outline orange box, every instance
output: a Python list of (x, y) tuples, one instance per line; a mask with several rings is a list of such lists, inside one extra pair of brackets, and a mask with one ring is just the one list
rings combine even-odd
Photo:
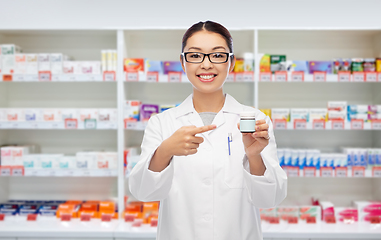
[(103, 215), (111, 215), (113, 219), (118, 219), (118, 213), (116, 212), (111, 212), (113, 213), (109, 212), (98, 212), (98, 217), (101, 218), (102, 218)]
[(80, 205), (73, 204), (69, 204), (65, 203), (66, 204), (60, 204), (56, 213), (57, 218), (60, 218), (61, 216), (61, 214), (70, 214), (73, 218), (77, 218), (78, 216), (78, 212)]
[(111, 214), (112, 216), (112, 218), (117, 219), (118, 217), (118, 213), (116, 211), (116, 204), (114, 202), (110, 201), (103, 201), (99, 203), (99, 217), (101, 218), (103, 214)]
[(82, 203), (81, 206), (80, 211), (86, 211), (93, 212), (91, 211), (98, 212), (98, 203), (88, 202), (84, 203)]
[(143, 203), (141, 202), (131, 202), (127, 204), (126, 203), (126, 207), (125, 211), (128, 212), (143, 212)]
[(70, 200), (66, 201), (66, 204), (73, 204), (78, 205), (83, 203), (83, 201), (77, 200)]
[(79, 211), (78, 214), (78, 218), (80, 218), (83, 214), (87, 214), (91, 216), (91, 218), (100, 218), (99, 213), (100, 212), (94, 211), (89, 211), (83, 210), (85, 211)]

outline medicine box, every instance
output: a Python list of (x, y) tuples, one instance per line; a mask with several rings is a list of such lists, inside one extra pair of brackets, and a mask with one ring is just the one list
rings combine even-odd
[(153, 104), (142, 104), (140, 108), (140, 120), (143, 121), (148, 121), (150, 118), (152, 116), (159, 113), (159, 105)]
[(61, 53), (52, 53), (54, 54), (50, 54), (51, 72), (53, 74), (62, 74), (63, 72), (63, 54)]
[(98, 120), (100, 122), (117, 122), (117, 109), (99, 109)]
[(147, 59), (145, 59), (145, 70), (148, 72), (157, 72), (159, 74), (163, 74), (164, 72), (163, 66), (163, 62), (161, 61), (155, 61)]
[(13, 108), (9, 108), (8, 110), (7, 108), (7, 120), (10, 122), (21, 122), (25, 121), (25, 119), (24, 110), (22, 109)]
[(282, 71), (286, 71), (286, 56), (284, 55), (271, 55), (270, 58), (270, 66), (271, 72)]
[(41, 53), (39, 54), (38, 55), (38, 69), (40, 72), (43, 71), (51, 71), (50, 60), (50, 54), (45, 53)]
[(63, 73), (66, 74), (74, 74), (74, 62), (70, 61), (64, 61), (63, 64)]
[(327, 112), (328, 112), (327, 108), (312, 108), (310, 109), (309, 110), (309, 116), (310, 122), (313, 122), (315, 120), (326, 120), (327, 116)]
[(371, 222), (372, 219), (377, 218), (381, 220), (381, 210), (380, 212), (381, 206), (381, 202), (379, 201), (355, 201), (354, 204), (355, 208), (357, 208), (358, 214), (358, 221), (361, 222)]
[(80, 115), (79, 117), (79, 121), (84, 122), (86, 118), (87, 119), (93, 119), (97, 120), (98, 118), (98, 109), (80, 109), (79, 111)]
[(26, 74), (37, 75), (38, 73), (38, 54), (25, 54), (26, 58)]
[(15, 69), (14, 74), (26, 74), (27, 68), (26, 55), (24, 54), (15, 54)]
[(290, 112), (290, 118), (291, 122), (294, 122), (296, 120), (306, 120), (304, 121), (309, 122), (309, 109), (297, 108), (292, 108)]
[(4, 45), (0, 45), (1, 47), (1, 57), (2, 65), (1, 63), (2, 74), (13, 74), (15, 71), (16, 65), (15, 56), (17, 53), (21, 53), (21, 49), (19, 46), (12, 44), (2, 44)]
[(369, 106), (367, 105), (357, 105), (351, 104), (353, 105), (348, 105), (347, 108), (347, 112), (352, 114), (361, 113), (368, 113), (369, 109)]
[(329, 111), (346, 111), (347, 109), (347, 102), (343, 101), (329, 101), (328, 103), (328, 107), (327, 107)]
[(124, 119), (126, 119), (130, 121), (139, 121), (140, 119), (140, 110), (141, 102), (136, 100), (126, 100), (124, 106)]
[(272, 108), (271, 112), (271, 116), (272, 120), (280, 119), (283, 120), (289, 121), (290, 111), (290, 109), (284, 108)]
[(312, 74), (315, 72), (324, 72), (328, 74), (331, 74), (332, 72), (332, 62), (330, 61), (310, 61), (309, 64), (309, 73)]
[(164, 64), (164, 74), (167, 74), (171, 72), (180, 72), (184, 74), (184, 72), (182, 68), (181, 62), (179, 61), (164, 61), (163, 66)]
[(62, 120), (61, 115), (61, 111), (58, 109), (42, 109), (42, 121), (45, 122), (58, 122)]
[(294, 71), (303, 72), (306, 74), (310, 73), (309, 72), (308, 63), (307, 61), (294, 61), (293, 60), (292, 65)]
[(145, 68), (144, 67), (145, 62), (144, 59), (140, 58), (126, 58), (124, 61), (124, 71), (127, 72), (144, 72)]

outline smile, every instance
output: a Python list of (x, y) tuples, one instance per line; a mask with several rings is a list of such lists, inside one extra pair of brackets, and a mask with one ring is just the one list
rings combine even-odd
[(217, 75), (213, 74), (206, 75), (202, 74), (204, 75), (197, 75), (200, 81), (205, 82), (210, 82), (214, 80)]

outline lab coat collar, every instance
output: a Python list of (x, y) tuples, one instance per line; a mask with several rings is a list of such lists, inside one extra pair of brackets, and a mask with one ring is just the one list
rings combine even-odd
[[(189, 120), (194, 126), (199, 127), (203, 126), (203, 123), (199, 115), (195, 109), (193, 103), (193, 94), (190, 94), (176, 109), (175, 117), (178, 118), (189, 114)], [(225, 120), (224, 113), (230, 113), (239, 115), (243, 108), (241, 104), (234, 99), (233, 97), (228, 94), (225, 94), (225, 102), (223, 107), (221, 110), (216, 116), (213, 122), (213, 124), (214, 124), (218, 127), (225, 123)]]

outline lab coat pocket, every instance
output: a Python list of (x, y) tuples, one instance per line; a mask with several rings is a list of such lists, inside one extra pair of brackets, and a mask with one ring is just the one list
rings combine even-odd
[(243, 183), (243, 163), (242, 163), (244, 155), (244, 149), (243, 145), (241, 141), (234, 141), (230, 142), (230, 155), (229, 152), (229, 147), (227, 146), (226, 148), (224, 160), (224, 169), (225, 173), (224, 180), (226, 184), (229, 188), (238, 189), (239, 189), (243, 188), (244, 184)]

